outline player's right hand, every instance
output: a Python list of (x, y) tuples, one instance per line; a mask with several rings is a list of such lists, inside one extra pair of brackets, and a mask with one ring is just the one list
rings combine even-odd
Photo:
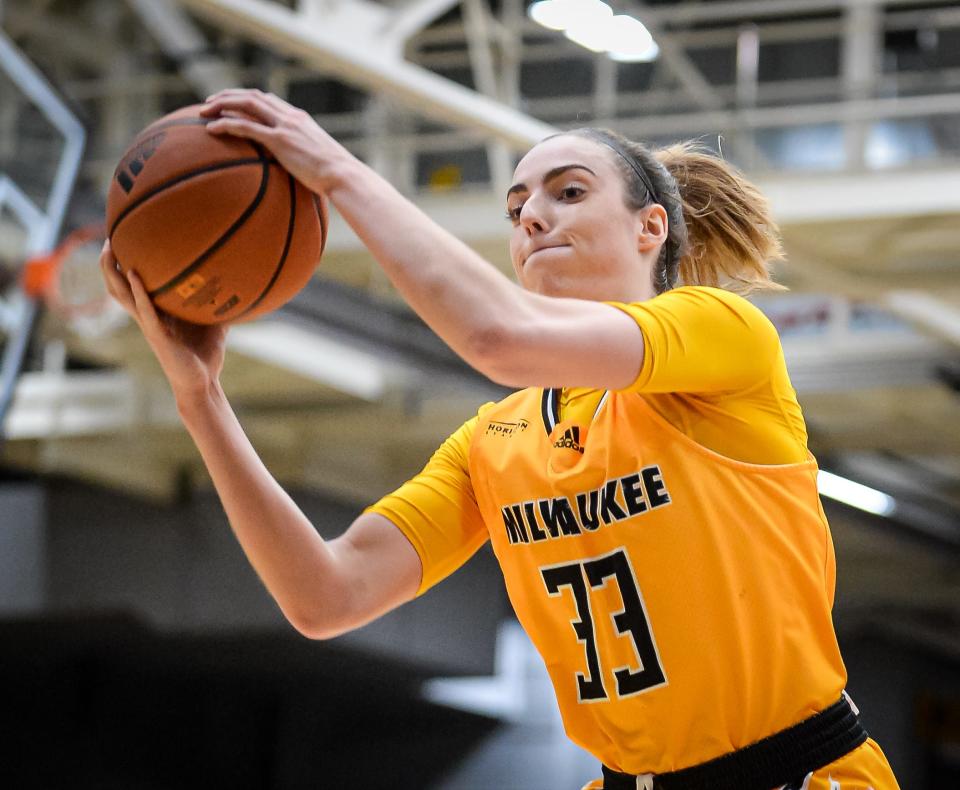
[(104, 244), (100, 257), (100, 266), (108, 291), (137, 323), (160, 364), (178, 401), (207, 396), (218, 382), (225, 357), (226, 325), (203, 325), (193, 324), (158, 311), (152, 302), (140, 278), (132, 267), (126, 275), (119, 269), (108, 240)]
[(326, 194), (333, 183), (332, 179), (339, 163), (353, 158), (349, 152), (320, 127), (308, 113), (290, 104), (276, 95), (255, 89), (226, 89), (208, 97), (204, 106), (200, 111), (201, 116), (209, 119), (206, 129), (214, 134), (228, 134), (248, 139), (261, 144), (272, 153), (283, 167), (308, 188), (319, 194)]

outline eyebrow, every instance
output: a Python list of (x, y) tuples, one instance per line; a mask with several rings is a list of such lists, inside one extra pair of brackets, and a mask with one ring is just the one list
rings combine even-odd
[[(546, 183), (554, 178), (571, 169), (581, 169), (586, 171), (595, 176), (597, 175), (593, 170), (584, 165), (576, 163), (562, 165), (553, 168), (546, 173), (542, 179), (542, 183)], [(517, 183), (510, 187), (507, 192), (507, 197), (517, 192), (527, 191), (527, 186), (523, 183)]]

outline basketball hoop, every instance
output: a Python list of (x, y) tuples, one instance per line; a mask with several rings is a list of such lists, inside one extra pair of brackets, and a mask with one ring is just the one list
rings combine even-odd
[(99, 257), (105, 237), (105, 229), (103, 223), (92, 223), (73, 231), (51, 252), (31, 258), (24, 263), (21, 276), (21, 288), (31, 299), (43, 301), (53, 315), (59, 317), (69, 329), (82, 336), (99, 336), (113, 330), (126, 321), (126, 314), (109, 296), (100, 272)]

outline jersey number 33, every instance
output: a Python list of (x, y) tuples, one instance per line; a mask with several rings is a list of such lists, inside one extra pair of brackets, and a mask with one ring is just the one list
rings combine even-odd
[(610, 699), (610, 693), (604, 680), (603, 659), (598, 648), (594, 612), (591, 603), (591, 592), (603, 588), (610, 583), (617, 585), (623, 608), (608, 613), (618, 634), (632, 638), (638, 665), (613, 668), (612, 675), (616, 683), (615, 695), (620, 698), (635, 695), (666, 682), (642, 597), (628, 556), (623, 548), (601, 556), (558, 565), (543, 567), (540, 571), (549, 596), (561, 596), (564, 588), (568, 588), (575, 607), (575, 618), (570, 621), (577, 641), (584, 645), (587, 673), (576, 672), (579, 702), (592, 702)]

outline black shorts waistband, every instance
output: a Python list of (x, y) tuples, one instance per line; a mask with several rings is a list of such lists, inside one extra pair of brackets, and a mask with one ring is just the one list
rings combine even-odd
[[(840, 758), (865, 742), (868, 736), (857, 715), (845, 696), (828, 708), (790, 727), (743, 748), (697, 765), (652, 777), (652, 790), (771, 790), (803, 779), (808, 774)], [(603, 766), (604, 790), (636, 790), (643, 787), (636, 776), (619, 772)]]

